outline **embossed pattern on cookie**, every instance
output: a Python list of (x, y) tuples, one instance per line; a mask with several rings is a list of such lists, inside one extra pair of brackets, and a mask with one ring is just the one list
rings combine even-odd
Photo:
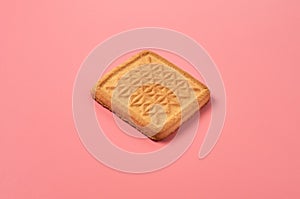
[(102, 105), (118, 115), (122, 119), (127, 122), (150, 138), (156, 140), (160, 140), (166, 137), (179, 128), (181, 124), (189, 118), (204, 105), (209, 101), (210, 96), (208, 88), (197, 80), (173, 64), (162, 57), (150, 51), (143, 51), (130, 59), (126, 62), (117, 67), (100, 79), (92, 91), (94, 99)]

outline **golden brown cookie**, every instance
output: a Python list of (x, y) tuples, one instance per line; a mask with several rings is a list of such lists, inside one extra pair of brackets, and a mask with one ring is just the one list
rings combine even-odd
[(116, 67), (99, 80), (92, 90), (92, 95), (95, 100), (103, 106), (116, 114), (123, 120), (127, 122), (148, 137), (154, 140), (160, 140), (165, 138), (169, 135), (177, 130), (183, 122), (184, 122), (209, 101), (210, 97), (210, 92), (206, 86), (190, 75), (161, 56), (151, 51), (142, 51), (131, 58), (124, 63)]

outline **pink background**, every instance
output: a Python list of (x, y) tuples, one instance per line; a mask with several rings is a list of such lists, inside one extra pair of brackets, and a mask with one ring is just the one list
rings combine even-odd
[[(142, 198), (300, 198), (300, 147), (299, 120), (300, 108), (298, 104), (300, 99), (299, 84), (300, 20), (299, 1), (295, 0), (214, 1), (184, 1), (184, 3), (163, 3), (159, 1), (104, 2), (98, 1), (70, 1), (62, 0), (45, 2), (41, 1), (8, 1), (0, 4), (0, 88), (2, 93), (0, 107), (0, 198)], [(203, 135), (198, 135), (190, 148), (175, 164), (156, 172), (138, 175), (121, 173), (106, 167), (93, 158), (85, 149), (81, 143), (74, 126), (71, 103), (73, 83), (80, 65), (91, 50), (98, 44), (110, 36), (121, 31), (144, 26), (158, 26), (177, 30), (193, 38), (207, 50), (217, 65), (223, 77), (227, 95), (227, 115), (224, 128), (220, 139), (211, 154), (203, 160), (197, 159), (199, 147), (203, 140)]]

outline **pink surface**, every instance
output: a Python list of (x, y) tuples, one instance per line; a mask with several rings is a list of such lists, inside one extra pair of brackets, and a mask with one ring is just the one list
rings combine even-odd
[[(160, 198), (300, 198), (300, 192), (299, 123), (300, 105), (299, 79), (300, 25), (299, 2), (295, 0), (229, 1), (183, 1), (186, 3), (164, 3), (155, 0), (147, 2), (135, 1), (128, 3), (108, 1), (64, 1), (45, 2), (39, 1), (13, 1), (1, 3), (0, 10), (0, 88), (2, 92), (0, 107), (0, 198)], [(227, 113), (225, 125), (220, 139), (212, 152), (203, 161), (197, 158), (199, 147), (203, 140), (203, 135), (198, 135), (190, 148), (177, 162), (166, 168), (153, 173), (136, 175), (121, 173), (106, 167), (93, 158), (85, 149), (81, 143), (74, 126), (71, 103), (73, 83), (77, 72), (83, 60), (96, 45), (108, 37), (121, 31), (144, 26), (158, 26), (173, 29), (188, 35), (204, 46), (218, 66), (223, 78), (227, 95)]]

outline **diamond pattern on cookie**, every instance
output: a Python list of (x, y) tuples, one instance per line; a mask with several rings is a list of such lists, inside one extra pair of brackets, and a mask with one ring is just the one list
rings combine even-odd
[(142, 51), (109, 72), (100, 79), (92, 93), (95, 100), (116, 114), (122, 119), (127, 122), (152, 139), (159, 140), (164, 138), (179, 128), (180, 124), (189, 118), (204, 105), (209, 101), (209, 91), (206, 86), (161, 56), (150, 51)]

